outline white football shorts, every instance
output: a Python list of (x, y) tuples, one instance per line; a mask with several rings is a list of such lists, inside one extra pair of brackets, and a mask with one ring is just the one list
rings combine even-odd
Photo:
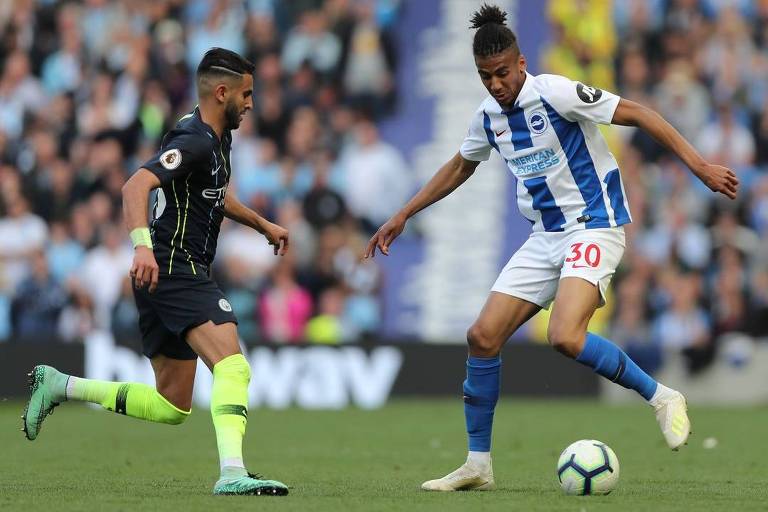
[(579, 277), (597, 286), (600, 293), (600, 308), (605, 304), (605, 293), (624, 252), (625, 246), (625, 235), (623, 227), (611, 228), (585, 229), (562, 233), (556, 232), (534, 232), (512, 257), (503, 269), (492, 287), (492, 291), (499, 292), (526, 300), (542, 307), (548, 309), (555, 297), (560, 279), (567, 277)]

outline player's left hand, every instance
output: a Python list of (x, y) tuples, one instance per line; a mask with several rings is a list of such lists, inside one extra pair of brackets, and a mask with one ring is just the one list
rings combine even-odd
[(703, 183), (714, 192), (719, 192), (733, 200), (735, 199), (738, 191), (739, 181), (734, 172), (729, 168), (718, 165), (706, 163), (702, 168), (697, 170), (696, 174)]
[(274, 250), (274, 254), (282, 256), (287, 252), (289, 244), (289, 235), (288, 230), (274, 223), (268, 223), (264, 228), (264, 235), (267, 239), (270, 245), (272, 245)]

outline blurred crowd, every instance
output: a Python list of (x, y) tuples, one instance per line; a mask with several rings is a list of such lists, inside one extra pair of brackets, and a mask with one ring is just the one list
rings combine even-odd
[[(10, 0), (0, 3), (0, 313), (0, 340), (78, 340), (94, 328), (111, 329), (118, 339), (137, 339), (137, 318), (127, 273), (133, 255), (121, 219), (121, 186), (157, 150), (162, 134), (195, 105), (194, 70), (201, 56), (210, 46), (223, 46), (242, 53), (256, 64), (255, 108), (234, 136), (232, 194), (292, 232), (292, 251), (278, 259), (262, 237), (247, 228), (225, 222), (213, 273), (238, 314), (242, 338), (261, 341), (334, 343), (365, 338), (381, 328), (380, 268), (359, 258), (368, 236), (414, 191), (413, 175), (397, 150), (379, 139), (376, 122), (395, 109), (397, 65), (392, 30), (400, 14), (400, 0), (85, 0), (77, 2)], [(656, 108), (710, 161), (733, 168), (742, 182), (737, 202), (713, 195), (680, 162), (638, 130), (613, 127), (605, 132), (621, 164), (634, 222), (627, 227), (628, 247), (612, 288), (613, 299), (595, 320), (595, 328), (619, 342), (649, 371), (659, 367), (665, 350), (682, 350), (693, 372), (705, 367), (721, 349), (738, 362), (749, 348), (728, 334), (741, 333), (758, 338), (768, 336), (768, 26), (768, 0), (552, 0), (547, 4), (553, 39), (541, 57), (543, 69), (583, 81)]]
[(391, 113), (396, 99), (395, 81), (396, 61), (390, 28), (399, 16), (399, 0), (85, 0), (79, 1), (7, 0), (0, 3), (0, 340), (15, 341), (79, 340), (93, 329), (111, 329), (118, 339), (137, 339), (137, 315), (127, 274), (133, 255), (121, 217), (121, 186), (158, 149), (162, 135), (195, 106), (194, 71), (205, 50), (219, 45), (239, 52), (255, 63), (255, 107), (233, 137), (233, 179), (229, 192), (292, 232), (292, 251), (278, 259), (260, 234), (225, 220), (213, 273), (237, 313), (242, 338), (261, 341), (336, 343), (367, 336), (377, 331), (382, 318), (379, 301), (380, 271), (374, 263), (358, 261), (371, 230), (387, 218), (412, 191), (409, 172), (400, 153), (379, 139), (375, 121)]
[(618, 93), (623, 97), (654, 107), (711, 162), (733, 168), (742, 183), (738, 201), (714, 195), (694, 177), (684, 165), (647, 136), (634, 129), (611, 128), (610, 141), (620, 160), (634, 223), (627, 227), (628, 247), (613, 286), (614, 307), (601, 327), (614, 339), (624, 344), (632, 356), (652, 370), (660, 366), (665, 349), (682, 351), (693, 373), (707, 366), (720, 349), (736, 364), (748, 357), (749, 347), (736, 332), (760, 339), (768, 336), (768, 117), (768, 0), (553, 0), (548, 10), (555, 29), (555, 40), (542, 57), (546, 68)]

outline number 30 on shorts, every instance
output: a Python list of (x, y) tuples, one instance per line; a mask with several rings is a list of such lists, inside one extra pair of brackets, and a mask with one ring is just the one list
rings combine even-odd
[[(599, 265), (601, 257), (600, 247), (594, 243), (585, 244), (582, 242), (571, 244), (571, 255), (564, 261), (572, 264), (572, 268), (583, 268), (590, 267), (595, 268)], [(586, 264), (578, 264), (579, 261), (582, 261)]]

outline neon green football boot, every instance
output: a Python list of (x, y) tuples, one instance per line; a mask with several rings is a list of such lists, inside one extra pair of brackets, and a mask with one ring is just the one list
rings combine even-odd
[(69, 376), (58, 371), (52, 367), (38, 364), (28, 375), (28, 380), (31, 395), (22, 415), (23, 425), (22, 429), (28, 440), (35, 440), (39, 433), (42, 423), (45, 419), (61, 401), (66, 400), (66, 384)]
[(284, 484), (278, 481), (270, 480), (266, 480), (260, 475), (249, 473), (245, 476), (229, 478), (225, 477), (220, 478), (215, 485), (213, 491), (213, 495), (245, 495), (268, 496), (284, 496), (288, 494), (288, 487)]

